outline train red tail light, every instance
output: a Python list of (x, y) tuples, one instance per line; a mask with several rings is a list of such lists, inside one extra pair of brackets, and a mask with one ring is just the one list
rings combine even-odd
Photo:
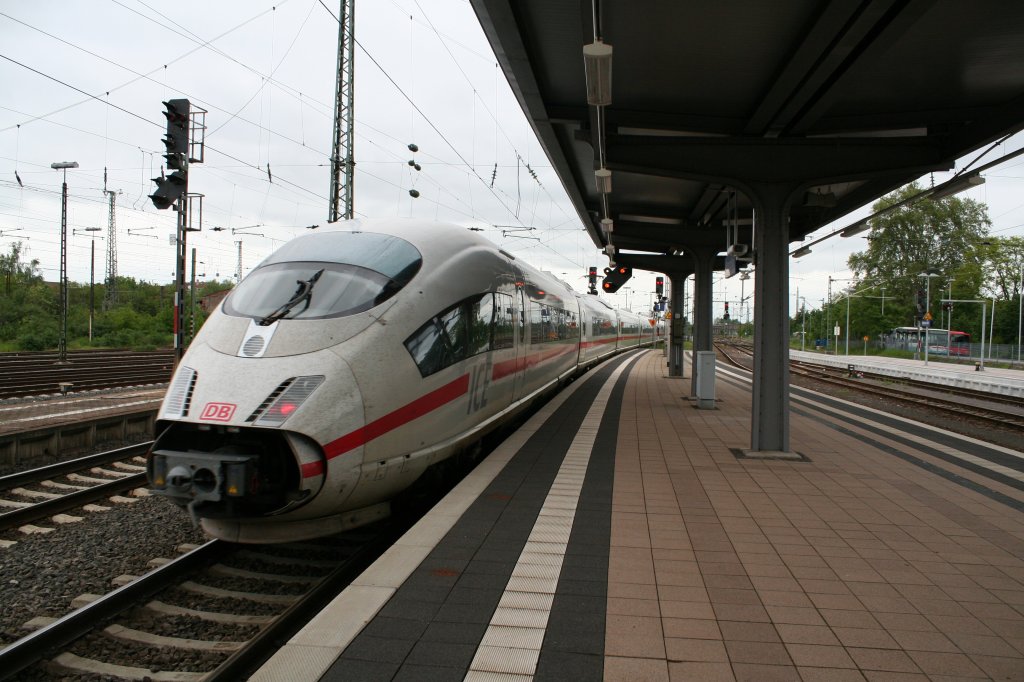
[(257, 426), (279, 426), (293, 414), (325, 379), (322, 375), (296, 377), (283, 383), (264, 402), (264, 406), (270, 403), (265, 410), (261, 407), (252, 418)]
[(278, 419), (282, 422), (298, 409), (300, 403), (288, 401), (278, 401), (267, 410), (261, 418), (266, 419)]

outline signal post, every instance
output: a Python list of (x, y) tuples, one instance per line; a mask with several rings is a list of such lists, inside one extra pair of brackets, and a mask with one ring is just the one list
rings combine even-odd
[[(190, 195), (188, 191), (188, 174), (191, 163), (203, 163), (205, 120), (206, 111), (198, 108), (194, 111), (188, 99), (174, 99), (163, 102), (166, 109), (163, 113), (167, 120), (166, 134), (164, 138), (166, 167), (171, 172), (166, 176), (162, 169), (160, 178), (153, 178), (158, 188), (149, 197), (157, 209), (163, 210), (173, 207), (177, 213), (176, 232), (173, 238), (176, 248), (176, 278), (174, 323), (173, 334), (177, 361), (182, 358), (186, 344), (185, 337), (185, 284), (187, 241), (187, 232), (201, 230), (202, 194)], [(198, 199), (197, 226), (193, 228), (192, 211), (193, 207), (190, 198)]]

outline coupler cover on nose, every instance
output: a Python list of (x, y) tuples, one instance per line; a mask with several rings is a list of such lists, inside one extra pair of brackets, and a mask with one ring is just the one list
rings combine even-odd
[(258, 491), (252, 489), (256, 484), (254, 457), (241, 455), (210, 454), (157, 451), (152, 454), (150, 478), (154, 492), (184, 501), (201, 502), (216, 502), (228, 497), (242, 497)]

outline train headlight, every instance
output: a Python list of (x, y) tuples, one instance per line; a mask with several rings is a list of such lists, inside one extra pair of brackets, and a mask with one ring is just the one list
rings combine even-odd
[(321, 375), (295, 377), (284, 382), (262, 403), (267, 407), (260, 412), (253, 422), (258, 426), (279, 426), (293, 414), (309, 397), (326, 378)]
[(166, 457), (155, 455), (150, 459), (150, 479), (153, 487), (162, 488), (166, 487), (167, 465)]
[(225, 487), (225, 494), (230, 497), (241, 497), (251, 492), (258, 492), (255, 490), (250, 490), (250, 481), (254, 481), (252, 469), (252, 460), (246, 459), (246, 460), (230, 463), (226, 463), (224, 467)]

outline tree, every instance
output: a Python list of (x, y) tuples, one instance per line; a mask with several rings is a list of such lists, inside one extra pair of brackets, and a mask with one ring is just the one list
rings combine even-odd
[(984, 249), (981, 254), (987, 275), (984, 279), (982, 292), (983, 296), (1005, 301), (1014, 300), (1021, 292), (1021, 270), (1024, 265), (1024, 237), (1010, 237), (1008, 238), (990, 238), (987, 243), (983, 243)]
[[(90, 288), (88, 284), (69, 282), (68, 301), (68, 346), (74, 348), (107, 347), (144, 349), (166, 347), (172, 343), (174, 285), (162, 285), (141, 281), (128, 277), (118, 277), (119, 302), (111, 307), (95, 306), (91, 340), (89, 336)], [(57, 284), (44, 282), (36, 260), (24, 261), (24, 251), (21, 243), (15, 243), (8, 254), (0, 254), (0, 347), (4, 350), (44, 350), (56, 348), (59, 338), (59, 289)], [(210, 292), (231, 288), (231, 282), (214, 280), (197, 284), (197, 297)], [(105, 286), (101, 283), (95, 286), (95, 302), (104, 300)], [(194, 327), (198, 331), (207, 316), (198, 308)]]
[(24, 246), (20, 241), (12, 244), (10, 254), (0, 255), (0, 274), (3, 278), (5, 295), (10, 296), (16, 284), (30, 284), (34, 282), (42, 282), (42, 277), (39, 270), (39, 259), (34, 259), (24, 264), (21, 259)]
[(973, 273), (980, 283), (980, 297), (989, 300), (995, 307), (995, 323), (991, 338), (996, 343), (1016, 343), (1018, 338), (1020, 308), (1021, 278), (1024, 271), (1024, 238), (1016, 237), (1007, 238), (991, 238), (979, 245), (976, 262), (978, 271)]
[[(978, 298), (984, 282), (984, 250), (990, 222), (985, 204), (969, 199), (951, 197), (935, 201), (925, 198), (890, 210), (870, 220), (872, 232), (868, 239), (868, 250), (850, 255), (848, 264), (860, 282), (858, 289), (865, 283), (885, 288), (887, 299), (884, 323), (900, 322), (894, 326), (916, 324), (918, 291), (926, 288), (925, 273), (933, 273), (939, 276), (930, 278), (931, 312), (937, 320), (941, 307), (938, 303), (950, 282), (954, 283), (954, 298)], [(923, 191), (915, 182), (881, 199), (872, 207), (876, 212), (884, 211)], [(865, 333), (877, 333), (885, 330), (865, 330)]]

